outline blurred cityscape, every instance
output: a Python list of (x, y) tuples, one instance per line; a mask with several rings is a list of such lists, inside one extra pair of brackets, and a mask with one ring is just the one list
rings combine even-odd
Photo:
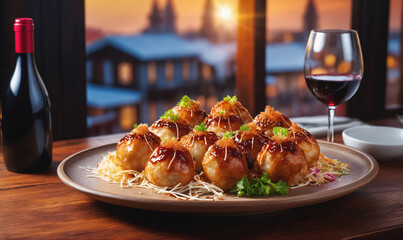
[[(106, 34), (101, 30), (88, 27), (86, 31), (87, 47), (87, 80), (88, 128), (91, 135), (128, 131), (132, 128), (134, 123), (151, 123), (157, 119), (167, 110), (173, 107), (184, 94), (199, 101), (207, 113), (213, 105), (227, 95), (235, 95), (236, 41), (236, 26), (225, 21), (232, 17), (232, 10), (212, 0), (204, 0), (200, 28), (180, 33), (177, 29), (178, 16), (176, 2), (172, 0), (166, 0), (163, 6), (156, 0), (150, 0), (148, 8), (143, 10), (148, 13), (146, 27), (140, 31), (129, 34)], [(302, 29), (297, 31), (266, 31), (266, 103), (290, 117), (326, 114), (326, 107), (312, 97), (307, 88), (302, 74), (306, 43), (311, 29), (319, 28), (319, 15), (316, 0), (305, 0)], [(399, 84), (398, 57), (400, 51), (399, 34), (393, 33), (390, 37), (388, 63), (388, 89), (399, 89), (395, 86)], [(399, 93), (388, 92), (393, 105), (393, 94)], [(343, 115), (343, 105), (336, 113)]]

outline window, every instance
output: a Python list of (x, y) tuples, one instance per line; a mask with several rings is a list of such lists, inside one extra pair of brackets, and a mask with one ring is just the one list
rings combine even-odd
[[(351, 12), (352, 0), (347, 0), (329, 1), (315, 0), (293, 1), (292, 7), (283, 1), (267, 0), (267, 9), (266, 54), (266, 103), (273, 106), (277, 110), (290, 117), (312, 115), (321, 115), (326, 114), (326, 110), (319, 101), (316, 100), (309, 91), (306, 85), (303, 73), (303, 63), (305, 55), (306, 44), (311, 30), (315, 28), (344, 29), (351, 28)], [(337, 66), (341, 70), (347, 70), (350, 66), (348, 62), (337, 62), (334, 55), (323, 56), (327, 65)], [(337, 108), (336, 114), (341, 115), (345, 114), (343, 105)], [(322, 69), (318, 68), (319, 73)], [(285, 21), (278, 21), (281, 19)]]
[(125, 131), (128, 131), (132, 129), (135, 123), (137, 123), (137, 118), (138, 120), (137, 113), (137, 107), (135, 106), (125, 106), (120, 109), (119, 116), (121, 129)]
[(111, 61), (109, 60), (104, 60), (103, 65), (103, 83), (106, 85), (113, 85), (114, 81), (113, 66)]
[(217, 102), (218, 100), (216, 96), (209, 96), (207, 99), (207, 109), (211, 109)]
[(197, 97), (197, 101), (199, 101), (202, 108), (206, 110), (207, 110), (206, 101), (206, 97), (204, 95), (200, 95)]
[(149, 114), (148, 119), (149, 117), (149, 122), (151, 123), (157, 120), (158, 116), (157, 115), (157, 106), (156, 102), (152, 101), (154, 102), (149, 102)]
[(400, 98), (402, 98), (402, 76), (400, 66), (402, 66), (401, 59), (401, 45), (400, 47), (402, 25), (401, 27), (402, 19), (402, 0), (390, 0), (389, 25), (388, 49), (387, 64), (387, 72), (385, 102), (386, 107), (391, 109), (399, 107), (400, 102)]
[(157, 66), (155, 62), (149, 62), (148, 65), (147, 69), (148, 77), (148, 83), (151, 85), (156, 84), (157, 80)]
[(89, 61), (86, 62), (86, 76), (87, 80), (91, 82), (93, 79), (93, 74), (94, 76), (93, 72), (94, 68), (93, 70), (94, 65), (93, 67), (93, 62), (89, 60)]
[(208, 80), (210, 80), (212, 77), (212, 69), (209, 65), (203, 64), (202, 67), (202, 73), (203, 79)]
[(167, 61), (165, 64), (165, 80), (168, 82), (173, 82), (174, 76), (174, 63), (171, 61)]
[(133, 71), (132, 64), (128, 62), (123, 62), (118, 65), (118, 73), (119, 83), (123, 85), (130, 85), (133, 81)]
[(190, 79), (190, 65), (189, 60), (186, 60), (182, 61), (182, 78), (185, 82), (186, 81)]

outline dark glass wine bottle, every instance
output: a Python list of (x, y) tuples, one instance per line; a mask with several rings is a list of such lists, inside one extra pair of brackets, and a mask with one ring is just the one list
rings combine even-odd
[(2, 129), (4, 162), (9, 171), (18, 172), (34, 172), (43, 170), (48, 168), (52, 160), (52, 137), (50, 107), (50, 102), (47, 91), (36, 67), (34, 55), (33, 33), (34, 27), (32, 18), (17, 18), (14, 23), (15, 39), (15, 49), (17, 57), (15, 69), (10, 82), (2, 100)]

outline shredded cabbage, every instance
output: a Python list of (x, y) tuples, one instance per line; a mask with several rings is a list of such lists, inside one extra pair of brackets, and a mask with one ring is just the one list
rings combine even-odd
[[(211, 183), (209, 183), (203, 180), (201, 174), (196, 174), (190, 183), (182, 186), (179, 184), (172, 188), (156, 186), (147, 180), (143, 172), (139, 172), (134, 170), (125, 170), (116, 163), (116, 152), (109, 152), (97, 166), (96, 168), (86, 167), (80, 167), (92, 173), (92, 175), (88, 175), (88, 177), (97, 177), (111, 183), (120, 183), (121, 188), (134, 187), (139, 187), (154, 190), (156, 193), (169, 195), (181, 200), (222, 200), (224, 192), (222, 189)], [(318, 186), (325, 183), (332, 182), (343, 175), (347, 175), (351, 173), (351, 167), (347, 164), (334, 159), (327, 158), (321, 153), (316, 166), (310, 169), (303, 182), (291, 187), (293, 189), (310, 185), (311, 186)]]

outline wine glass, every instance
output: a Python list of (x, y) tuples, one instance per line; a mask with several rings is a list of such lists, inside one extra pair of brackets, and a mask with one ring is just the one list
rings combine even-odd
[(350, 99), (356, 92), (360, 84), (363, 73), (363, 62), (360, 43), (357, 31), (353, 30), (343, 30), (317, 29), (311, 31), (307, 45), (304, 66), (304, 74), (308, 88), (313, 95), (317, 99), (328, 107), (328, 122), (327, 141), (334, 142), (334, 136), (333, 119), (336, 106)]

